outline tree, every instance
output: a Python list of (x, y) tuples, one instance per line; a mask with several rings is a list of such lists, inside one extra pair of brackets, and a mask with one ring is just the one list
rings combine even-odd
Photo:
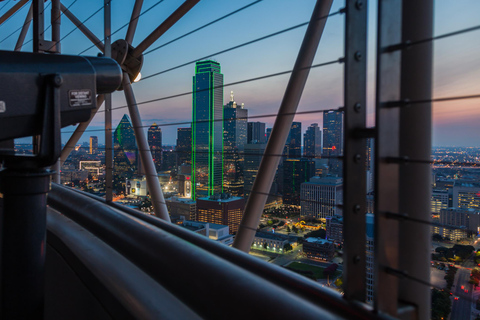
[(290, 243), (286, 243), (283, 248), (285, 252), (287, 252), (293, 250), (293, 248)]
[(432, 235), (432, 240), (435, 241), (443, 241), (443, 238), (440, 234), (436, 233)]
[(442, 319), (446, 319), (450, 313), (451, 309), (451, 303), (450, 296), (448, 292), (442, 291), (436, 289), (432, 289), (432, 296), (431, 319), (438, 320)]

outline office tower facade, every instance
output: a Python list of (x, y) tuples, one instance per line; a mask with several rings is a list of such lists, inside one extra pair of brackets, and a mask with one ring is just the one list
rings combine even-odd
[(90, 154), (94, 155), (98, 153), (98, 137), (96, 136), (90, 136), (89, 141), (89, 154)]
[(114, 177), (123, 180), (132, 178), (138, 169), (138, 149), (136, 143), (134, 131), (128, 115), (125, 114), (116, 128), (114, 132)]
[(247, 143), (251, 144), (252, 143), (266, 144), (266, 134), (265, 127), (266, 129), (266, 124), (261, 122), (248, 122), (247, 133)]
[(177, 128), (177, 136), (175, 152), (176, 150), (176, 162), (177, 166), (184, 164), (191, 164), (192, 139), (192, 132), (191, 128)]
[(336, 177), (312, 177), (309, 182), (302, 183), (301, 188), (301, 215), (312, 217), (318, 219), (324, 219), (328, 216), (338, 215), (342, 215), (342, 210), (338, 205), (342, 204), (343, 198), (343, 179)]
[(231, 91), (230, 100), (224, 107), (224, 144), (223, 148), (224, 174), (224, 191), (236, 196), (243, 196), (243, 177), (244, 147), (247, 142), (247, 126), (248, 110), (244, 108), (244, 104), (237, 104), (234, 99), (233, 91)]
[(162, 171), (168, 171), (173, 170), (177, 173), (176, 160), (176, 154), (173, 150), (172, 148), (168, 149), (165, 149), (162, 153), (162, 160), (161, 167), (160, 167)]
[(301, 131), (302, 129), (301, 122), (293, 122), (291, 126), (284, 150), (284, 155), (285, 155), (289, 158), (300, 158), (301, 156)]
[(244, 150), (245, 154), (244, 167), (244, 195), (247, 199), (251, 193), (254, 181), (257, 175), (261, 160), (267, 144), (260, 144), (256, 143), (254, 144), (246, 144)]
[(475, 181), (471, 181), (467, 180), (468, 181), (457, 180), (453, 186), (452, 190), (453, 194), (453, 207), (464, 208), (470, 208), (480, 210), (480, 183)]
[[(343, 155), (343, 111), (323, 111), (323, 156), (328, 157), (337, 157)], [(342, 176), (342, 162), (340, 159), (330, 158), (328, 160), (330, 171), (330, 173), (338, 176)]]
[(149, 127), (148, 132), (148, 142), (149, 146), (155, 166), (155, 167), (158, 172), (161, 168), (162, 158), (162, 131), (160, 127), (155, 123), (154, 123)]
[(317, 123), (314, 123), (308, 127), (304, 135), (304, 156), (310, 158), (321, 157), (322, 149), (321, 145), (322, 143), (322, 132), (319, 127)]
[(231, 234), (236, 233), (242, 218), (245, 205), (245, 200), (240, 197), (234, 197), (228, 194), (215, 194), (211, 196), (197, 199), (197, 221), (206, 222), (224, 225), (228, 226)]
[(471, 208), (449, 208), (440, 210), (440, 224), (443, 225), (460, 228), (463, 227), (467, 230), (476, 234), (480, 232), (480, 210)]
[(296, 205), (300, 205), (301, 184), (309, 181), (309, 179), (315, 175), (315, 165), (314, 161), (307, 159), (304, 158), (300, 159), (287, 159), (283, 164), (284, 179), (283, 192), (283, 203), (286, 204)]
[(442, 209), (447, 209), (449, 206), (449, 192), (446, 190), (434, 190), (436, 189), (432, 190), (431, 201), (431, 210), (432, 214), (436, 214), (438, 215)]
[(193, 79), (192, 134), (192, 194), (192, 198), (203, 197), (223, 192), (223, 75), (221, 72), (220, 64), (212, 60), (198, 61), (195, 67), (195, 75)]

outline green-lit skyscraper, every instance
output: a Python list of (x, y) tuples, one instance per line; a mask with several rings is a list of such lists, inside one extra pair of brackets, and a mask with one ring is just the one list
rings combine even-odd
[(115, 179), (121, 181), (132, 178), (138, 169), (137, 157), (138, 151), (135, 138), (134, 130), (130, 121), (129, 117), (125, 114), (116, 128), (113, 136), (114, 148), (114, 169)]
[(192, 133), (192, 198), (204, 197), (223, 192), (223, 83), (223, 75), (221, 71), (220, 63), (210, 60), (196, 62), (195, 73), (193, 80)]

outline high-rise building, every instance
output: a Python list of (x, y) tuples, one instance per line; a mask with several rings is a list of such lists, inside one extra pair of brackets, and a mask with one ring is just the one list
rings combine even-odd
[(242, 218), (245, 204), (245, 199), (238, 197), (233, 197), (228, 194), (215, 194), (211, 196), (197, 199), (197, 221), (206, 222), (224, 225), (228, 225), (229, 229), (232, 234), (237, 232)]
[(262, 157), (266, 147), (266, 144), (246, 144), (244, 150), (245, 154), (244, 169), (244, 192), (245, 198), (248, 198), (251, 192), (255, 178), (256, 178)]
[(266, 133), (265, 128), (266, 124), (261, 122), (248, 122), (247, 135), (247, 143), (257, 143), (262, 144), (266, 143)]
[(89, 154), (96, 155), (98, 151), (98, 137), (96, 136), (90, 136), (89, 143)]
[(177, 166), (184, 164), (191, 164), (192, 139), (192, 132), (191, 128), (177, 128), (176, 153), (176, 162)]
[(228, 192), (235, 196), (243, 196), (243, 170), (244, 154), (243, 156), (244, 147), (247, 142), (247, 126), (248, 110), (244, 108), (244, 104), (237, 104), (234, 99), (233, 91), (231, 91), (230, 100), (224, 107), (224, 145), (223, 149), (224, 173), (224, 191)]
[(321, 144), (322, 142), (322, 132), (319, 127), (317, 123), (313, 123), (312, 125), (308, 127), (304, 135), (304, 157), (320, 157), (322, 152)]
[(284, 150), (284, 154), (289, 158), (300, 158), (301, 156), (301, 122), (292, 122), (292, 123), (286, 143)]
[(192, 198), (204, 197), (223, 192), (223, 73), (222, 75), (220, 63), (210, 60), (196, 62), (195, 75), (193, 78), (192, 135)]
[(301, 159), (287, 159), (283, 164), (284, 179), (283, 192), (283, 203), (286, 204), (296, 205), (300, 205), (300, 198), (301, 184), (309, 181), (309, 179), (315, 175), (315, 165), (314, 161), (307, 159), (303, 158)]
[(162, 159), (162, 131), (160, 127), (155, 123), (154, 123), (149, 127), (148, 132), (148, 143), (157, 172), (160, 171), (161, 167)]
[(267, 143), (269, 139), (273, 128), (266, 128), (266, 141)]
[[(343, 155), (343, 111), (323, 111), (323, 156), (328, 157), (335, 157)], [(330, 169), (330, 173), (338, 176), (342, 176), (342, 169), (343, 167), (340, 159), (329, 158), (328, 161)]]
[(114, 174), (115, 178), (120, 178), (120, 180), (125, 180), (125, 178), (132, 178), (138, 168), (138, 163), (137, 159), (138, 155), (138, 149), (136, 143), (134, 131), (128, 115), (125, 114), (116, 128), (114, 132)]
[(343, 199), (343, 182), (342, 178), (334, 177), (312, 177), (309, 182), (302, 183), (301, 188), (301, 215), (306, 216), (313, 217), (317, 219), (323, 219), (328, 216), (337, 215), (342, 215), (342, 211), (339, 205), (342, 204)]

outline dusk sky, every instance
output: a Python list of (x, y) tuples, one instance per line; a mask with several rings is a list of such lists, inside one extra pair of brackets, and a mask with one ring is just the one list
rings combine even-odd
[[(146, 55), (142, 72), (144, 77), (184, 63), (204, 58), (213, 59), (221, 63), (225, 84), (292, 69), (306, 27), (301, 27), (274, 37), (222, 54), (215, 53), (234, 46), (308, 21), (315, 3), (313, 0), (264, 0), (211, 26)], [(434, 79), (433, 98), (480, 94), (480, 30), (434, 41)], [(433, 104), (433, 146), (480, 146), (480, 98), (437, 103)], [(295, 121), (301, 121), (303, 131), (312, 123), (322, 124), (321, 110), (335, 108), (343, 104), (343, 64), (335, 64), (312, 69), (300, 103), (298, 111), (319, 110), (317, 114), (297, 115)], [(237, 103), (244, 103), (250, 116), (273, 114), (278, 110), (289, 76), (282, 76), (231, 86), (224, 87), (224, 103), (228, 102), (233, 89)], [(191, 95), (138, 105), (145, 127), (155, 122), (162, 126), (164, 144), (175, 145), (177, 126), (188, 127), (171, 123), (191, 122)], [(219, 0), (203, 0), (151, 47), (147, 51), (255, 1), (251, 0), (224, 1)], [(194, 63), (136, 83), (134, 87), (137, 102), (160, 98), (191, 91), (194, 72)], [(435, 1), (435, 19), (434, 34), (439, 35), (479, 25), (480, 1), (472, 0), (453, 1)], [(313, 64), (335, 60), (343, 55), (343, 35), (344, 15), (339, 14), (329, 18)], [(141, 16), (133, 45), (137, 45), (184, 1), (168, 0), (161, 1), (145, 0), (143, 11), (153, 6), (151, 10)], [(376, 1), (369, 1), (369, 67), (368, 124), (374, 126), (374, 114)], [(0, 50), (12, 50), (18, 37), (20, 30), (5, 38), (22, 25), (28, 10), (27, 5), (0, 28)], [(103, 0), (65, 0), (64, 3), (82, 22), (103, 6)], [(130, 19), (134, 1), (112, 0), (112, 31), (116, 31)], [(92, 45), (80, 31), (76, 30), (62, 41), (62, 54), (78, 54)], [(81, 141), (86, 141), (90, 135), (98, 135), (100, 144), (104, 142), (103, 123), (104, 113), (98, 113)], [(99, 38), (103, 39), (103, 11), (101, 10), (85, 23)], [(113, 108), (125, 106), (124, 92), (116, 92), (113, 99)], [(76, 27), (62, 15), (62, 38)], [(113, 126), (116, 126), (127, 109), (123, 108), (113, 111)], [(16, 2), (7, 0), (0, 3), (0, 15), (6, 12)], [(344, 1), (335, 0), (331, 12), (335, 12), (344, 6)], [(252, 120), (266, 122), (268, 127), (273, 125), (274, 117), (266, 117)], [(113, 36), (113, 41), (125, 37), (126, 27)], [(82, 54), (95, 56), (99, 51), (95, 47)], [(65, 142), (74, 127), (63, 129)], [(31, 51), (31, 42), (24, 47), (24, 51)], [(50, 20), (48, 7), (46, 18), (46, 26)], [(25, 40), (31, 40), (31, 29)]]

